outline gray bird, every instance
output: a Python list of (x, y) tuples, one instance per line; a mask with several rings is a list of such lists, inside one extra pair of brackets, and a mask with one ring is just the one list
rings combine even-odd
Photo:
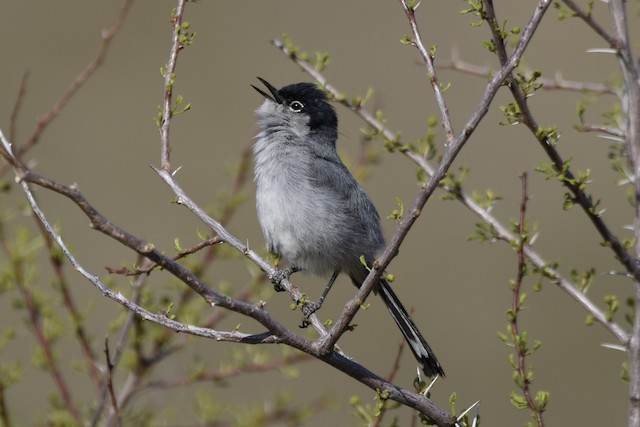
[[(254, 148), (257, 216), (269, 251), (286, 261), (290, 267), (282, 272), (285, 277), (294, 272), (300, 271), (331, 278), (317, 303), (307, 302), (303, 310), (303, 326), (308, 325), (308, 317), (320, 307), (337, 276), (341, 273), (347, 274), (355, 286), (360, 286), (369, 273), (361, 261), (362, 255), (367, 265), (371, 265), (385, 246), (378, 212), (370, 199), (340, 159), (336, 150), (338, 120), (335, 110), (327, 101), (325, 93), (311, 83), (297, 83), (277, 89), (262, 78), (258, 78), (266, 87), (270, 94), (252, 85), (266, 99), (256, 110), (260, 130)], [(386, 280), (380, 278), (375, 290), (385, 304), (427, 376), (445, 375), (435, 355)]]

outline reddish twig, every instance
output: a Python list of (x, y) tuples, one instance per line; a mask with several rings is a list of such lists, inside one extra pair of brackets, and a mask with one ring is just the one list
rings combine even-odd
[(572, 0), (561, 0), (565, 4), (579, 17), (596, 33), (602, 37), (611, 47), (617, 47), (618, 43), (616, 39), (610, 34), (596, 21), (591, 14), (584, 11)]
[(529, 351), (519, 329), (518, 320), (518, 315), (522, 308), (521, 291), (527, 267), (524, 249), (529, 238), (526, 223), (526, 212), (528, 199), (527, 174), (521, 174), (522, 196), (520, 206), (519, 222), (518, 227), (519, 237), (517, 249), (518, 265), (517, 276), (512, 291), (512, 306), (510, 314), (510, 330), (516, 354), (516, 369), (518, 373), (518, 384), (522, 391), (527, 404), (537, 422), (538, 427), (544, 427), (544, 422), (542, 414), (543, 410), (539, 409), (535, 402), (530, 390), (531, 380), (526, 365), (526, 358)]
[[(121, 268), (105, 267), (109, 273), (127, 276), (137, 276), (142, 274), (149, 275), (155, 269), (161, 267), (156, 263), (149, 263), (142, 267), (138, 267), (131, 269), (125, 267)], [(221, 243), (222, 241), (218, 236), (213, 238), (209, 238), (202, 242), (189, 248), (183, 250), (177, 255), (171, 258), (172, 260), (177, 261), (206, 247)]]
[(107, 369), (107, 382), (109, 394), (111, 401), (116, 420), (117, 427), (122, 425), (120, 413), (116, 396), (115, 395), (113, 385), (113, 370), (114, 366), (111, 360), (108, 343), (108, 337), (105, 337), (104, 348), (105, 357)]
[(244, 374), (257, 373), (279, 370), (285, 367), (314, 360), (310, 355), (301, 352), (290, 356), (275, 360), (259, 363), (246, 363), (236, 368), (207, 371), (202, 372), (195, 375), (171, 379), (166, 379), (151, 381), (142, 385), (138, 388), (137, 392), (142, 392), (152, 388), (160, 388), (164, 389), (181, 387), (201, 382), (217, 382), (240, 376)]
[(14, 261), (12, 268), (15, 278), (15, 284), (25, 305), (25, 309), (28, 315), (28, 323), (42, 353), (47, 371), (51, 376), (57, 389), (64, 406), (77, 422), (81, 421), (80, 413), (75, 403), (69, 386), (59, 366), (54, 353), (53, 344), (49, 338), (47, 338), (42, 321), (42, 314), (39, 305), (34, 298), (31, 292), (24, 281), (22, 265), (20, 261)]
[(97, 368), (97, 360), (93, 350), (88, 336), (83, 325), (83, 316), (78, 309), (64, 273), (63, 266), (63, 259), (58, 252), (53, 241), (40, 220), (34, 213), (33, 218), (39, 229), (41, 235), (45, 242), (49, 256), (49, 261), (51, 265), (57, 281), (57, 288), (61, 294), (63, 303), (67, 310), (74, 329), (74, 333), (84, 356), (86, 366), (91, 379), (96, 386), (100, 385), (101, 375)]
[[(42, 117), (38, 122), (34, 131), (25, 144), (14, 147), (14, 155), (19, 159), (38, 142), (42, 134), (49, 124), (61, 114), (65, 107), (77, 92), (103, 63), (105, 59), (112, 41), (121, 28), (134, 0), (124, 0), (122, 5), (114, 21), (110, 27), (102, 32), (100, 45), (97, 53), (93, 60), (82, 70), (67, 89), (55, 103), (49, 112)], [(0, 167), (0, 176), (5, 175), (11, 166), (5, 164)], [(16, 140), (11, 140), (14, 144)]]
[(9, 137), (11, 141), (17, 141), (17, 120), (24, 98), (26, 94), (27, 86), (27, 81), (29, 76), (29, 72), (24, 72), (22, 76), (19, 87), (18, 93), (12, 109), (10, 117), (9, 132)]
[[(391, 383), (394, 381), (396, 376), (399, 371), (401, 366), (400, 362), (406, 343), (407, 342), (403, 340), (399, 343), (397, 352), (392, 365), (391, 370), (385, 379)], [(375, 419), (371, 427), (378, 427), (381, 425), (387, 410), (387, 406), (384, 405), (380, 408), (378, 416)]]

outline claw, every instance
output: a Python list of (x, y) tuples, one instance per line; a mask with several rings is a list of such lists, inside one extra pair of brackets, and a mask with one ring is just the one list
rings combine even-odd
[(321, 307), (321, 303), (314, 302), (310, 301), (306, 301), (302, 309), (303, 316), (300, 328), (304, 328), (308, 327), (311, 323), (309, 319), (311, 315), (312, 315)]
[(275, 270), (275, 272), (268, 277), (274, 286), (274, 290), (277, 292), (282, 292), (286, 290), (281, 284), (282, 280), (288, 280), (291, 275), (297, 270), (290, 268), (279, 270)]

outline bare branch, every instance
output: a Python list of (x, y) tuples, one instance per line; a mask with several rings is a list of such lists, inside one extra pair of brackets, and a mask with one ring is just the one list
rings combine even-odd
[[(159, 267), (159, 265), (155, 263), (150, 263), (142, 267), (137, 267), (132, 270), (125, 267), (119, 268), (106, 267), (108, 273), (117, 274), (128, 276), (135, 276), (143, 274), (149, 275), (155, 269)], [(197, 252), (204, 248), (221, 243), (223, 242), (218, 236), (213, 238), (209, 238), (189, 248), (180, 251), (180, 253), (171, 259), (175, 261), (182, 259), (189, 255)]]
[(89, 337), (83, 325), (82, 316), (71, 291), (63, 269), (63, 259), (59, 256), (54, 243), (51, 237), (38, 217), (33, 213), (34, 220), (39, 229), (44, 240), (49, 254), (49, 260), (55, 275), (63, 303), (67, 310), (74, 329), (74, 333), (84, 356), (87, 372), (96, 386), (99, 385), (101, 376), (97, 368), (97, 359), (91, 346)]
[(164, 71), (164, 97), (163, 104), (162, 121), (160, 127), (161, 147), (161, 168), (166, 171), (170, 171), (170, 153), (171, 149), (169, 136), (170, 122), (173, 114), (172, 97), (178, 53), (183, 47), (180, 41), (180, 37), (179, 30), (181, 29), (184, 10), (187, 0), (178, 0), (178, 5), (172, 18), (173, 29), (172, 44), (168, 62)]
[(424, 45), (417, 22), (415, 18), (415, 6), (409, 6), (406, 0), (400, 0), (401, 5), (408, 19), (413, 35), (412, 45), (416, 46), (422, 57), (427, 70), (427, 74), (432, 87), (436, 96), (437, 103), (440, 110), (441, 118), (445, 132), (447, 144), (453, 142), (455, 132), (452, 127), (449, 111), (441, 89), (439, 83), (434, 65), (434, 58), (432, 54), (428, 52)]
[(9, 137), (11, 141), (15, 141), (17, 138), (17, 120), (22, 103), (26, 94), (27, 84), (29, 73), (25, 72), (22, 77), (20, 83), (18, 93), (11, 112), (10, 118), (9, 133)]
[(595, 20), (591, 14), (584, 11), (572, 0), (562, 0), (569, 8), (600, 36), (612, 47), (616, 47), (617, 43), (616, 39), (611, 35), (598, 23)]
[(462, 132), (458, 134), (454, 140), (447, 145), (447, 149), (440, 163), (427, 183), (423, 184), (411, 208), (406, 216), (401, 219), (392, 238), (384, 252), (374, 264), (367, 278), (359, 289), (355, 297), (347, 303), (343, 312), (328, 335), (322, 339), (324, 351), (328, 351), (337, 341), (340, 335), (350, 324), (358, 309), (361, 301), (365, 300), (373, 288), (383, 271), (397, 254), (400, 246), (409, 231), (421, 213), (424, 206), (447, 173), (454, 160), (481, 120), (485, 116), (494, 97), (500, 87), (517, 65), (552, 0), (540, 0), (529, 22), (526, 26), (511, 58), (491, 80), (475, 110), (467, 122)]
[[(548, 90), (562, 90), (580, 92), (588, 92), (596, 94), (608, 94), (617, 95), (616, 90), (610, 86), (602, 83), (585, 82), (569, 80), (565, 79), (559, 72), (552, 78), (539, 77), (535, 82), (542, 84), (541, 89)], [(449, 69), (484, 78), (495, 73), (495, 71), (489, 67), (480, 66), (466, 62), (460, 59), (455, 51), (451, 56), (451, 60), (438, 60), (435, 64), (436, 68)]]
[[(540, 132), (541, 127), (535, 119), (528, 105), (525, 95), (519, 85), (514, 83), (508, 86), (520, 110), (521, 123), (525, 125), (533, 134), (551, 161), (555, 170), (562, 173), (565, 178), (562, 183), (572, 194), (575, 201), (583, 210), (598, 232), (603, 239), (626, 268), (628, 272), (640, 280), (640, 269), (633, 257), (618, 238), (609, 228), (596, 208), (590, 196), (586, 194), (571, 170), (565, 166), (565, 162), (546, 132)], [(502, 64), (508, 63), (513, 57), (509, 58), (504, 45), (504, 41), (495, 23), (499, 22), (495, 14), (492, 0), (486, 0), (486, 19), (491, 31), (498, 56)]]
[[(113, 367), (112, 371), (116, 370), (119, 364), (124, 348), (129, 336), (129, 332), (137, 315), (134, 311), (130, 311), (124, 324), (121, 328), (116, 339), (115, 352), (111, 359)], [(109, 379), (104, 376), (102, 387), (101, 396), (92, 418), (91, 426), (96, 427), (102, 415), (108, 396)], [(142, 287), (147, 276), (138, 276), (132, 285), (133, 293), (131, 300), (134, 304), (139, 305), (141, 296)]]
[(114, 365), (112, 364), (109, 350), (108, 341), (108, 337), (105, 337), (104, 347), (105, 359), (106, 359), (107, 375), (106, 374), (108, 388), (114, 413), (116, 417), (116, 425), (120, 427), (122, 423), (117, 401), (114, 391), (113, 384), (113, 369)]
[[(629, 336), (626, 331), (617, 324), (609, 320), (604, 312), (557, 270), (550, 268), (548, 262), (530, 246), (526, 246), (524, 252), (528, 260), (545, 273), (549, 280), (560, 288), (576, 301), (622, 343), (627, 343)], [(388, 140), (393, 140), (397, 138), (393, 132), (371, 114), (360, 104), (356, 104), (346, 99), (336, 87), (329, 83), (325, 77), (307, 62), (295, 56), (281, 41), (276, 39), (271, 42), (277, 47), (327, 90), (340, 103), (360, 117), (365, 123), (378, 131)], [(499, 239), (508, 243), (516, 240), (516, 236), (509, 232), (507, 227), (503, 225), (486, 209), (482, 207), (460, 189), (455, 189), (444, 186), (442, 188), (451, 194), (479, 217), (494, 230)], [(437, 170), (422, 156), (409, 150), (400, 151), (426, 172), (432, 181)]]
[(47, 335), (43, 321), (43, 315), (41, 306), (38, 302), (33, 293), (26, 283), (23, 263), (16, 257), (12, 257), (4, 241), (0, 241), (0, 248), (7, 258), (12, 260), (12, 273), (14, 277), (13, 281), (21, 296), (28, 318), (27, 323), (37, 343), (38, 347), (42, 353), (42, 362), (51, 377), (59, 395), (63, 406), (74, 419), (78, 422), (81, 420), (79, 411), (67, 380), (60, 367), (58, 359), (54, 355), (53, 341)]
[[(426, 414), (439, 426), (453, 426), (454, 419), (423, 396), (398, 387), (386, 381), (353, 360), (340, 353), (333, 351), (328, 353), (322, 349), (318, 341), (313, 342), (291, 332), (275, 320), (260, 304), (256, 305), (248, 304), (214, 292), (184, 267), (167, 257), (147, 243), (126, 232), (110, 222), (91, 206), (75, 186), (64, 186), (33, 173), (10, 154), (10, 145), (0, 131), (0, 155), (11, 164), (32, 208), (75, 269), (100, 290), (102, 294), (117, 302), (138, 315), (142, 319), (151, 321), (177, 332), (183, 332), (220, 341), (230, 341), (250, 344), (269, 343), (282, 343), (303, 351), (331, 365), (372, 389), (388, 393), (389, 398)], [(68, 249), (60, 237), (49, 223), (33, 197), (28, 183), (33, 183), (65, 196), (72, 200), (89, 219), (92, 227), (161, 266), (193, 289), (208, 303), (213, 306), (217, 305), (255, 319), (270, 331), (265, 333), (249, 335), (235, 331), (225, 332), (183, 323), (169, 318), (163, 314), (152, 313), (104, 285), (98, 277), (86, 271)], [(179, 201), (199, 216), (204, 216), (206, 223), (215, 225), (215, 221), (211, 219), (185, 195), (168, 173), (158, 170), (158, 174), (166, 181), (179, 196)], [(223, 241), (232, 243), (233, 247), (244, 248), (245, 255), (267, 271), (274, 269), (221, 227)], [(127, 383), (123, 389), (127, 390)]]
[[(627, 155), (631, 169), (633, 173), (635, 190), (634, 199), (634, 220), (635, 256), (633, 260), (635, 266), (640, 265), (640, 125), (640, 86), (638, 65), (632, 54), (626, 17), (626, 2), (619, 0), (609, 0), (609, 5), (616, 42), (617, 55), (624, 82), (625, 95), (622, 106), (625, 116), (624, 126), (626, 141)], [(633, 328), (628, 345), (629, 359), (629, 426), (640, 426), (640, 273), (634, 276), (636, 293)]]
[[(100, 45), (97, 53), (94, 59), (80, 73), (62, 95), (56, 102), (48, 113), (38, 121), (36, 128), (26, 143), (14, 149), (15, 156), (19, 159), (38, 142), (40, 137), (49, 124), (61, 114), (67, 104), (78, 91), (103, 63), (105, 59), (112, 41), (121, 28), (134, 0), (124, 0), (120, 9), (114, 21), (110, 27), (102, 32)], [(6, 174), (9, 169), (9, 165), (3, 165), (0, 168), (0, 176)]]

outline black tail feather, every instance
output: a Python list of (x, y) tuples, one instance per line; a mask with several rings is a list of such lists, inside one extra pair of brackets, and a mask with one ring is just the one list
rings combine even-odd
[(377, 292), (387, 307), (391, 315), (404, 336), (412, 352), (417, 360), (421, 365), (423, 371), (427, 376), (432, 377), (436, 375), (445, 376), (444, 371), (430, 347), (414, 323), (396, 295), (386, 280), (380, 280)]

